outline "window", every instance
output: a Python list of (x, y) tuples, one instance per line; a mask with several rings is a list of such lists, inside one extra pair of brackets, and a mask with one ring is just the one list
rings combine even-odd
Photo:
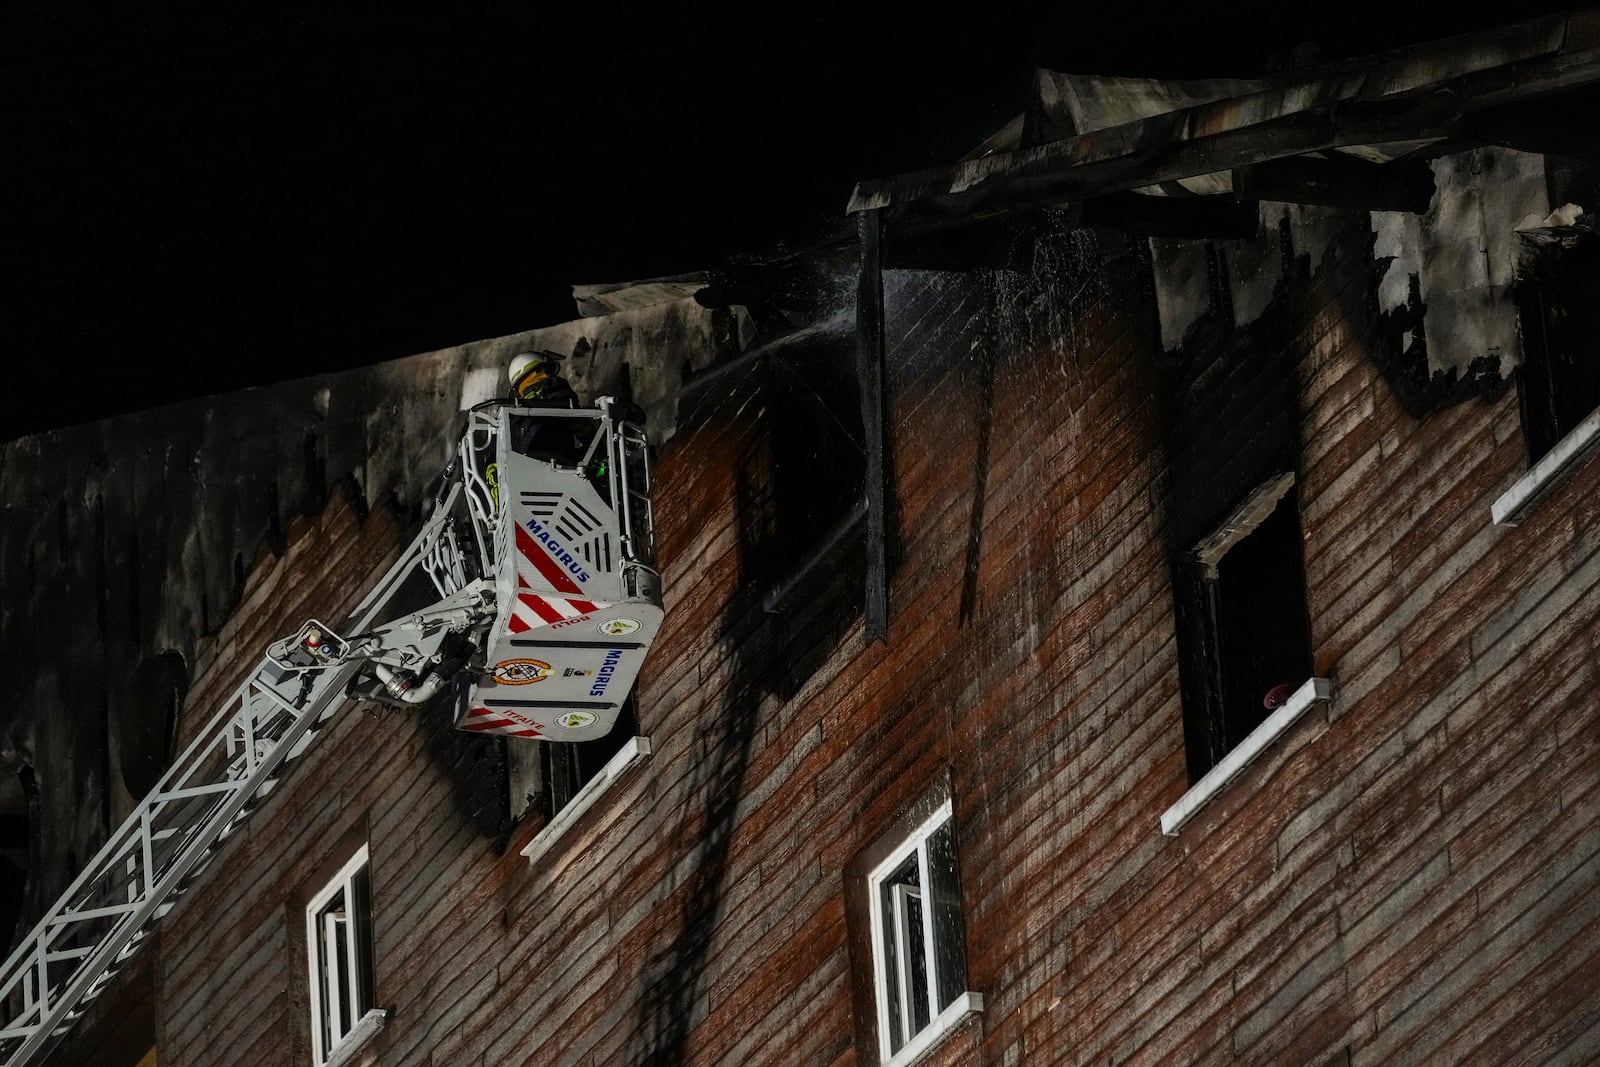
[(1568, 225), (1523, 232), (1533, 248), (1514, 288), (1524, 359), (1517, 376), (1522, 424), (1531, 470), (1493, 505), (1495, 523), (1514, 526), (1600, 449), (1600, 305), (1592, 297), (1600, 288), (1600, 236), (1591, 229)]
[(1201, 541), (1183, 562), (1180, 614), (1186, 743), (1191, 784), (1199, 781), (1310, 677), (1312, 666), (1297, 495), (1292, 472), (1271, 477), (1244, 498), (1221, 525)]
[(602, 774), (619, 751), (638, 734), (634, 697), (631, 693), (624, 703), (610, 732), (602, 737), (583, 742), (531, 741), (539, 756), (539, 802), (547, 825), (569, 806), (587, 784)]
[(306, 940), (308, 952), (313, 1063), (319, 1066), (336, 1062), (382, 1019), (382, 1013), (376, 1011), (373, 951), (371, 892), (367, 849), (364, 844), (324, 888), (311, 899), (306, 909)]
[(867, 874), (866, 885), (870, 918), (872, 968), (878, 1050), (881, 1063), (898, 1065), (912, 1062), (969, 1012), (981, 1010), (981, 996), (967, 992), (960, 901), (956, 874), (951, 802), (947, 800)]
[(1600, 291), (1600, 233), (1593, 230), (1593, 212), (1581, 213), (1565, 225), (1551, 225), (1522, 231), (1526, 252), (1514, 289), (1524, 356), (1518, 381), (1524, 433), (1531, 462), (1537, 462), (1600, 405), (1600, 310), (1593, 296)]
[(521, 796), (523, 807), (512, 812), (518, 820), (533, 810), (541, 816), (541, 827), (521, 853), (532, 863), (537, 861), (625, 772), (651, 754), (650, 738), (638, 735), (634, 696), (629, 694), (610, 733), (587, 742), (508, 741), (513, 796)]

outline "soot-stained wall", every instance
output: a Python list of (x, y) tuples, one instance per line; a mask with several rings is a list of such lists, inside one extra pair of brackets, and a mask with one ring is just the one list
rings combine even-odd
[[(765, 595), (812, 522), (789, 487), (813, 402), (766, 357), (732, 362), (660, 443), (657, 512), (667, 616), (637, 687), (637, 722), (654, 749), (530, 865), (518, 854), (538, 820), (516, 825), (504, 849), (450, 799), (456, 786), (427, 754), (428, 721), (343, 714), (173, 911), (156, 950), (156, 1035), (164, 1065), (303, 1062), (307, 1021), (294, 926), (329, 854), (363, 840), (371, 850), (378, 1003), (390, 1013), (356, 1064), (872, 1064), (870, 965), (850, 903), (850, 871), (932, 795), (951, 800), (968, 988), (984, 1000), (933, 1048), (925, 1064), (1283, 1062), (1369, 1064), (1592, 1059), (1600, 1038), (1592, 1008), (1600, 922), (1593, 841), (1600, 826), (1600, 742), (1591, 695), (1600, 681), (1600, 464), (1590, 463), (1514, 528), (1491, 525), (1488, 506), (1526, 467), (1516, 398), (1502, 389), (1417, 414), (1383, 361), (1395, 342), (1366, 215), (1334, 216), (1324, 254), (1299, 260), (1310, 238), (1263, 227), (1289, 267), (1249, 323), (1219, 311), (1174, 356), (1161, 341), (1155, 260), (1144, 241), (1047, 212), (992, 267), (889, 269), (882, 280), (895, 551), (886, 642), (867, 641), (851, 542), (808, 541), (822, 558), (777, 606)], [(1333, 680), (1333, 697), (1297, 722), (1174, 836), (1161, 833), (1161, 815), (1191, 787), (1174, 548), (1216, 522), (1231, 483), (1286, 462), (1293, 467), (1311, 671)], [(316, 590), (318, 537), (365, 556), (392, 550), (401, 522), (375, 507), (364, 523), (331, 505), (260, 578)], [(259, 641), (224, 639), (197, 690), (237, 673)], [(850, 321), (844, 304), (812, 324), (823, 352)], [(1208, 278), (1204, 305), (1225, 310), (1229, 297)]]
[(679, 293), (673, 300), (357, 370), (318, 376), (45, 433), (0, 445), (0, 497), (7, 504), (0, 532), (0, 648), (15, 677), (0, 705), (0, 757), (9, 786), (0, 793), (8, 828), (6, 893), (18, 904), (0, 918), (7, 940), (18, 921), (29, 927), (148, 788), (175, 751), (173, 704), (186, 702), (190, 716), (210, 716), (184, 693), (218, 653), (218, 635), (246, 605), (240, 598), (254, 575), (285, 553), (291, 527), (340, 496), (363, 513), (381, 506), (415, 520), (453, 455), (462, 407), (502, 392), (507, 361), (524, 348), (558, 351), (583, 396), (632, 387), (657, 441), (673, 433), (680, 381), (740, 347), (740, 311), (709, 311)]

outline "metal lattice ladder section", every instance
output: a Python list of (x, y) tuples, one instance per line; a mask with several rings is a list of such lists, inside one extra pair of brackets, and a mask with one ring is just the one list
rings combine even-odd
[[(344, 704), (344, 687), (361, 667), (353, 662), (322, 672), (304, 672), (273, 685), (283, 672), (267, 659), (181, 755), (11, 955), (0, 975), (0, 1002), (6, 1022), (0, 1030), (0, 1066), (14, 1067), (37, 1062), (86, 1010), (90, 1000), (104, 988), (273, 785), (285, 763), (303, 753), (320, 729)], [(441, 549), (450, 536), (446, 520), (461, 488), (457, 485), (437, 506), (427, 526), (357, 608), (349, 624), (358, 632), (367, 628), (392, 599), (414, 567), (426, 569), (437, 585), (450, 586), (457, 575), (441, 575)]]

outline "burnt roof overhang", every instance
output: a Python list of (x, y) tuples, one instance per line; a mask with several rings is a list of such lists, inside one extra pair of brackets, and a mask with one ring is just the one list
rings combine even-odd
[[(1600, 79), (1600, 9), (1589, 8), (1320, 68), (1290, 71), (1256, 82), (1147, 83), (1141, 102), (1156, 113), (1098, 128), (1083, 128), (1086, 109), (1104, 120), (1129, 113), (1115, 107), (1055, 109), (1055, 120), (1016, 120), (966, 160), (856, 184), (847, 212), (887, 209), (891, 218), (904, 223), (959, 222), (1021, 209), (1140, 194), (1188, 197), (1191, 205), (1208, 194), (1337, 204), (1355, 194), (1357, 207), (1423, 211), (1432, 187), (1424, 161), (1440, 154), (1486, 144), (1594, 158), (1599, 155), (1593, 117), (1584, 117)], [(1129, 91), (1129, 79), (1070, 78), (1041, 71), (1041, 87), (1074, 85), (1079, 100)], [(1052, 139), (1026, 144), (1029, 127)], [(1049, 110), (1036, 98), (1033, 111)]]

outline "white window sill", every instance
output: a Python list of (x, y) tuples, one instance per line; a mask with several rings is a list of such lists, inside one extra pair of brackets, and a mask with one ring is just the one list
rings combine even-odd
[(937, 1044), (969, 1016), (981, 1012), (983, 1008), (982, 994), (968, 991), (958, 996), (937, 1018), (890, 1058), (882, 1062), (882, 1067), (910, 1067), (932, 1051)]
[(1600, 452), (1600, 408), (1596, 408), (1564, 437), (1524, 475), (1491, 505), (1494, 525), (1516, 526), (1534, 510), (1540, 502), (1586, 463), (1595, 453)]
[(1328, 679), (1312, 677), (1297, 689), (1289, 699), (1233, 749), (1161, 816), (1161, 833), (1173, 837), (1210, 800), (1219, 793), (1279, 737), (1284, 733), (1316, 702), (1328, 700), (1331, 695), (1331, 683)]
[(372, 1009), (364, 1014), (350, 1031), (332, 1050), (328, 1058), (323, 1061), (323, 1067), (339, 1067), (352, 1061), (361, 1048), (385, 1025), (388, 1012), (382, 1009)]
[(532, 864), (557, 842), (561, 836), (589, 810), (621, 775), (651, 754), (651, 743), (649, 737), (637, 736), (628, 740), (593, 779), (586, 783), (561, 811), (535, 835), (521, 853)]

